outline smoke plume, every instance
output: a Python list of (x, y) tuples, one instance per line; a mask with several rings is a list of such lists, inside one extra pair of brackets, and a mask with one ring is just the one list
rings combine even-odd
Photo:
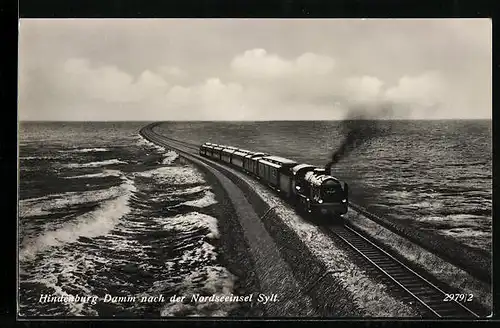
[(332, 153), (330, 161), (326, 164), (325, 168), (326, 172), (330, 173), (331, 167), (349, 155), (353, 151), (368, 142), (387, 134), (390, 126), (387, 121), (382, 121), (392, 116), (392, 104), (384, 104), (376, 107), (370, 106), (357, 106), (350, 108), (347, 116), (342, 122), (341, 127), (344, 138), (338, 148)]

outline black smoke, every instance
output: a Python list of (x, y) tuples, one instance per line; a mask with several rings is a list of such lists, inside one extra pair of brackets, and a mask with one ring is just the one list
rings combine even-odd
[(388, 104), (378, 106), (378, 107), (368, 106), (370, 107), (357, 106), (350, 109), (346, 118), (341, 122), (341, 126), (343, 138), (342, 142), (336, 150), (331, 154), (331, 160), (325, 166), (326, 172), (330, 173), (333, 166), (345, 158), (356, 149), (360, 147), (368, 142), (385, 135), (390, 131), (390, 124), (386, 119), (392, 117), (392, 106)]

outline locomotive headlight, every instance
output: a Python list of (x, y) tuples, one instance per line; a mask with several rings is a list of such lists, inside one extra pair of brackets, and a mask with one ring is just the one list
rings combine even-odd
[(323, 200), (321, 199), (317, 201), (319, 202), (317, 203), (322, 204), (323, 202)]
[(342, 202), (345, 203), (346, 203), (347, 200), (346, 199), (342, 199)]

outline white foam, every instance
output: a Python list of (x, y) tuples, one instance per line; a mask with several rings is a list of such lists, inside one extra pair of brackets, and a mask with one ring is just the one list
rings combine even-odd
[[(54, 291), (52, 295), (56, 297), (85, 296), (90, 297), (94, 296), (89, 288), (87, 288), (87, 281), (85, 277), (81, 275), (81, 266), (88, 270), (94, 270), (96, 262), (102, 262), (103, 259), (87, 253), (76, 252), (69, 254), (64, 254), (55, 252), (49, 255), (50, 261), (40, 261), (37, 265), (30, 269), (31, 279), (24, 281), (26, 282), (41, 283)], [(64, 304), (70, 308), (70, 314), (78, 316), (85, 315), (94, 316), (99, 315), (97, 311), (93, 309), (94, 305), (89, 305), (84, 302), (69, 302)], [(67, 285), (71, 285), (75, 289), (80, 291), (76, 294), (70, 294), (64, 291), (62, 286), (57, 281), (62, 278), (67, 281)], [(58, 268), (61, 270), (58, 274), (53, 274)]]
[(147, 146), (161, 152), (165, 151), (165, 148), (158, 145), (149, 141), (143, 137), (142, 136), (139, 136), (138, 140), (137, 138), (137, 145), (140, 146)]
[[(208, 265), (192, 272), (186, 276), (181, 284), (182, 288), (182, 295), (186, 295), (188, 298), (202, 290), (204, 294), (214, 295), (218, 296), (231, 295), (234, 290), (234, 285), (236, 277), (223, 267), (214, 265)], [(180, 315), (185, 316), (228, 316), (231, 310), (240, 306), (235, 302), (222, 302), (214, 303), (208, 302), (188, 303), (186, 304), (180, 303), (168, 303), (161, 309), (161, 316), (176, 316)]]
[(491, 236), (491, 232), (481, 231), (471, 229), (467, 228), (451, 228), (453, 229), (440, 230), (440, 233), (452, 236), (453, 237), (460, 237), (461, 239), (465, 239), (469, 238), (473, 239), (478, 238), (482, 238), (486, 237)]
[(449, 214), (451, 215), (446, 215), (446, 219), (451, 220), (456, 220), (465, 221), (467, 222), (472, 219), (484, 219), (484, 217), (483, 216), (468, 214)]
[(105, 189), (80, 192), (70, 192), (59, 194), (55, 194), (42, 197), (19, 200), (19, 211), (20, 217), (29, 217), (37, 215), (49, 214), (51, 211), (74, 205), (82, 204), (90, 202), (97, 202), (102, 201), (119, 196), (123, 191), (123, 186), (115, 186)]
[(104, 177), (113, 176), (117, 177), (121, 175), (121, 172), (117, 170), (105, 170), (101, 173), (89, 174), (75, 176), (63, 177), (66, 179), (70, 179), (89, 178), (99, 178)]
[(130, 212), (130, 208), (128, 202), (132, 192), (136, 190), (135, 186), (131, 180), (124, 178), (124, 182), (120, 187), (121, 191), (121, 195), (113, 199), (108, 200), (102, 203), (96, 210), (83, 214), (70, 223), (65, 224), (60, 228), (55, 230), (47, 231), (27, 242), (25, 246), (20, 250), (19, 255), (21, 261), (31, 259), (38, 253), (48, 248), (77, 241), (80, 236), (88, 237), (90, 238), (108, 234), (116, 225), (122, 217)]
[(195, 265), (198, 263), (205, 263), (209, 261), (215, 261), (217, 258), (217, 254), (215, 251), (215, 247), (207, 242), (203, 242), (200, 246), (196, 245), (196, 247), (183, 253), (183, 254), (179, 263), (183, 265)]
[(72, 163), (63, 165), (64, 167), (71, 168), (76, 168), (95, 167), (104, 166), (108, 165), (119, 164), (126, 164), (128, 163), (117, 159), (111, 159), (109, 160), (95, 162), (83, 163)]
[(79, 152), (83, 153), (90, 152), (105, 152), (109, 151), (109, 149), (103, 148), (85, 148), (83, 149), (77, 149), (73, 151), (75, 152)]
[(414, 199), (415, 197), (415, 193), (410, 191), (385, 191), (384, 193), (383, 191), (383, 196), (388, 198), (401, 199)]
[(235, 276), (231, 274), (228, 270), (222, 267), (218, 266), (209, 266), (205, 268), (207, 275), (207, 279), (204, 287), (214, 293), (220, 292), (222, 294), (228, 294), (233, 291), (234, 287)]
[(156, 221), (163, 224), (163, 229), (167, 230), (186, 231), (190, 231), (197, 228), (208, 228), (209, 232), (206, 237), (213, 238), (219, 238), (220, 236), (217, 219), (208, 215), (196, 212), (190, 212), (192, 213), (182, 214), (167, 219), (161, 218), (154, 219)]
[(42, 209), (42, 206), (31, 206), (27, 205), (19, 204), (19, 216), (22, 217), (26, 217), (39, 216), (51, 214), (51, 212), (46, 210)]
[(197, 187), (192, 187), (184, 189), (176, 190), (175, 193), (177, 195), (187, 195), (197, 193), (203, 191), (209, 190), (212, 188), (209, 186), (195, 186)]
[(50, 156), (27, 156), (25, 157), (19, 157), (20, 160), (41, 160), (56, 159), (56, 157)]
[(166, 261), (168, 262), (165, 262), (165, 266), (167, 269), (168, 270), (172, 270), (172, 269), (175, 264), (175, 262), (170, 261)]
[(109, 150), (110, 149), (102, 148), (86, 148), (80, 149), (76, 148), (74, 149), (66, 150), (62, 150), (58, 152), (74, 152), (79, 153), (96, 152), (108, 152)]
[(165, 156), (162, 162), (162, 164), (166, 165), (171, 164), (180, 156), (174, 151), (171, 150), (166, 153), (165, 152)]
[[(212, 187), (204, 185), (206, 186), (200, 186), (192, 187), (184, 189), (180, 188), (173, 188), (169, 190), (162, 191), (162, 194), (158, 196), (151, 196), (150, 195), (149, 200), (153, 202), (160, 202), (164, 201), (166, 196), (180, 196), (191, 195), (205, 191), (209, 191)], [(184, 204), (184, 203), (175, 205), (176, 207), (181, 205)]]
[(201, 173), (194, 168), (189, 166), (176, 167), (172, 166), (166, 166), (155, 169), (143, 172), (136, 173), (136, 175), (142, 177), (146, 177), (155, 179), (159, 183), (163, 183), (171, 185), (202, 183), (206, 183)]
[(451, 214), (444, 216), (424, 216), (418, 217), (418, 221), (433, 223), (438, 223), (441, 225), (447, 225), (451, 228), (458, 226), (463, 227), (463, 226), (472, 227), (485, 227), (491, 225), (491, 219), (487, 217), (480, 216), (471, 214)]
[[(139, 135), (137, 139), (137, 145), (140, 146), (146, 146), (152, 148), (158, 152), (161, 153), (165, 153), (165, 155), (164, 160), (163, 158), (162, 164), (167, 165), (172, 164), (174, 160), (178, 158), (179, 156), (176, 152), (172, 150), (168, 150), (164, 147), (163, 147), (151, 142)], [(166, 154), (165, 152), (167, 150)]]
[(200, 199), (183, 202), (182, 205), (186, 205), (201, 208), (207, 207), (218, 203), (216, 199), (215, 198), (215, 194), (210, 191), (205, 191), (205, 192), (204, 196)]

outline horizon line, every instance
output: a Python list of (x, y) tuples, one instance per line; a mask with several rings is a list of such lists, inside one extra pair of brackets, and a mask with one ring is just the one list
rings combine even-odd
[(492, 120), (492, 118), (449, 118), (421, 119), (393, 118), (395, 119), (368, 118), (364, 118), (360, 119), (353, 118), (349, 119), (347, 118), (345, 119), (290, 119), (286, 120), (272, 119), (264, 120), (266, 119), (246, 120), (177, 120), (18, 120), (18, 123), (24, 123), (22, 122), (33, 123), (46, 123), (67, 122), (71, 123), (92, 122), (158, 122), (274, 122), (293, 122), (316, 121), (349, 121), (353, 120), (372, 121), (433, 121), (470, 120)]

